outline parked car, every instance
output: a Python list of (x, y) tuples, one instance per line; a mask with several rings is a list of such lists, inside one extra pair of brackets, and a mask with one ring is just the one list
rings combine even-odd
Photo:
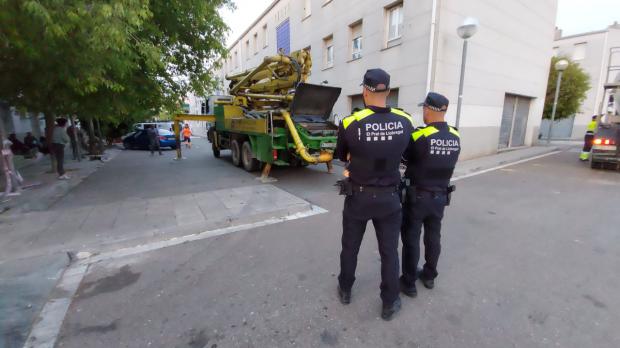
[[(149, 149), (149, 141), (147, 132), (144, 130), (135, 130), (137, 131), (128, 134), (124, 137), (123, 141), (123, 145), (125, 149)], [(160, 147), (164, 148), (168, 147), (172, 149), (176, 149), (176, 143), (174, 133), (163, 129), (159, 129), (160, 141)]]
[[(168, 121), (161, 121), (157, 122), (151, 122), (137, 123), (132, 126), (136, 130), (144, 130), (146, 125), (153, 125), (157, 126), (157, 128), (161, 130), (162, 129), (170, 131), (173, 131), (174, 122)], [(181, 121), (181, 129), (183, 125)]]

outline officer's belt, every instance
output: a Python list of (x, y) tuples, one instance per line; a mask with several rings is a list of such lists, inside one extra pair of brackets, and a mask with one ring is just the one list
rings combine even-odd
[(451, 187), (445, 188), (433, 187), (423, 186), (419, 186), (413, 185), (411, 186), (415, 187), (416, 191), (419, 191), (431, 193), (447, 193), (452, 192), (451, 189)]
[(399, 190), (398, 186), (394, 185), (395, 186), (367, 186), (355, 184), (352, 184), (354, 194), (356, 192), (378, 193), (393, 193), (398, 191)]

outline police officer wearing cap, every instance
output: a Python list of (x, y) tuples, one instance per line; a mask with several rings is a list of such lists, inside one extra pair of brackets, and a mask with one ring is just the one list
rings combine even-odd
[[(427, 96), (425, 102), (420, 104), (423, 108), (423, 116), (426, 127), (416, 128), (411, 137), (410, 144), (403, 157), (408, 166), (405, 172), (406, 192), (403, 208), (402, 243), (403, 241), (402, 261), (401, 291), (412, 298), (417, 295), (415, 282), (418, 278), (427, 289), (434, 288), (434, 281), (438, 274), (437, 265), (441, 249), (440, 240), (441, 223), (445, 208), (450, 202), (450, 196), (454, 188), (450, 182), (460, 151), (460, 136), (458, 130), (446, 124), (445, 117), (449, 102), (447, 98), (440, 94), (431, 92)], [(425, 264), (418, 272), (417, 267), (420, 256), (420, 239), (423, 226), (424, 228)]]
[(372, 221), (375, 228), (381, 260), (381, 298), (383, 302), (382, 318), (389, 321), (400, 308), (399, 287), (398, 276), (399, 272), (398, 243), (402, 214), (398, 190), (400, 182), (399, 164), (414, 129), (410, 115), (398, 109), (388, 107), (386, 103), (389, 92), (390, 76), (380, 68), (366, 71), (363, 84), (363, 96), (366, 107), (343, 120), (339, 127), (338, 138), (335, 156), (347, 164), (346, 179), (339, 181), (341, 193), (346, 196), (344, 205), (343, 218), (342, 250), (340, 256), (341, 270), (339, 276), (338, 294), (342, 303), (347, 305), (351, 300), (351, 290), (354, 282), (358, 254), (368, 221)]

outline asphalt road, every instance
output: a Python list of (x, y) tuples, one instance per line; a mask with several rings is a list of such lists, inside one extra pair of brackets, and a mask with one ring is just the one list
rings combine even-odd
[[(332, 347), (620, 347), (617, 324), (620, 320), (620, 238), (619, 231), (620, 173), (592, 170), (577, 161), (575, 152), (565, 152), (459, 181), (453, 202), (444, 219), (443, 246), (435, 290), (422, 289), (417, 299), (403, 298), (403, 310), (391, 323), (379, 319), (379, 257), (371, 223), (361, 249), (352, 305), (342, 306), (335, 295), (340, 245), (342, 200), (332, 187), (338, 175), (326, 174), (324, 168), (275, 170), (276, 186), (328, 210), (328, 213), (93, 264), (81, 285), (64, 322), (57, 347)], [(253, 177), (230, 164), (228, 159), (214, 159), (205, 148), (192, 150), (206, 153), (180, 166), (127, 153), (88, 179), (92, 185), (77, 188), (62, 204), (89, 204), (130, 195), (160, 195), (254, 184)], [(109, 183), (106, 178), (111, 172), (123, 178), (122, 183)]]

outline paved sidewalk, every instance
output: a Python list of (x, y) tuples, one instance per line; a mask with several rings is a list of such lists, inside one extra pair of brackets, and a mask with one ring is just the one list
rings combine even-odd
[[(71, 179), (64, 181), (58, 180), (56, 173), (51, 172), (50, 155), (46, 156), (40, 159), (32, 160), (27, 164), (18, 169), (25, 181), (24, 186), (34, 185), (21, 191), (21, 195), (4, 198), (0, 202), (0, 217), (13, 216), (33, 211), (42, 211), (46, 210), (63, 197), (72, 189), (77, 186), (85, 179), (104, 165), (106, 163), (98, 160), (92, 161), (86, 158), (79, 162), (71, 159), (71, 154), (67, 151), (65, 159), (65, 168)], [(110, 148), (105, 150), (105, 161), (112, 160), (121, 150), (117, 148)], [(0, 190), (4, 193), (4, 177), (0, 183)]]
[(235, 225), (254, 223), (271, 218), (277, 218), (312, 210), (311, 204), (271, 185), (256, 185), (230, 189), (152, 198), (128, 198), (122, 201), (108, 204), (70, 208), (45, 212), (33, 212), (23, 215), (18, 219), (6, 222), (0, 237), (0, 259), (20, 258), (63, 251), (70, 252), (86, 251), (96, 253), (153, 242)]
[(485, 156), (458, 162), (453, 177), (456, 178), (501, 166), (506, 165), (520, 161), (551, 153), (555, 151), (567, 149), (573, 145), (567, 144), (557, 145), (553, 143), (549, 146), (543, 145), (519, 148), (512, 150), (507, 150), (493, 155)]

